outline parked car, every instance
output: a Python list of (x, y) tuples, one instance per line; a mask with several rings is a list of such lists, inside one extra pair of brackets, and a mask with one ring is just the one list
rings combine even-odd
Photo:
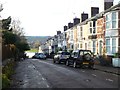
[(36, 54), (31, 57), (33, 58), (37, 58), (38, 53), (34, 53)]
[(55, 53), (52, 51), (49, 56), (49, 58), (52, 58), (53, 60)]
[(57, 63), (55, 62), (59, 63), (64, 62), (65, 64), (68, 58), (69, 60), (70, 54), (71, 53), (64, 51), (60, 51), (54, 56), (53, 61), (53, 63)]
[(78, 66), (83, 67), (88, 66), (86, 67), (93, 68), (94, 66), (94, 59), (91, 51), (89, 50), (75, 50), (77, 51), (73, 51), (69, 59), (67, 59), (66, 64), (67, 66), (72, 65), (74, 65), (72, 66), (76, 68)]
[(33, 58), (40, 59), (46, 59), (46, 55), (43, 53), (35, 53), (35, 56), (34, 54)]

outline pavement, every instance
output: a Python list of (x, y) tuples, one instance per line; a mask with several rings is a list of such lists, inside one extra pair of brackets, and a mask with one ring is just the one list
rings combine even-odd
[[(94, 69), (97, 70), (103, 71), (109, 73), (120, 75), (120, 67), (115, 67), (111, 65), (107, 66), (108, 65), (104, 66), (106, 65), (102, 65), (98, 62), (95, 62)], [(52, 60), (52, 59), (51, 58), (51, 60)]]
[(105, 66), (97, 64), (95, 64), (94, 69), (106, 72), (114, 74), (120, 75), (120, 68), (118, 67), (109, 66)]
[(28, 60), (24, 60), (24, 62), (22, 61), (17, 62), (17, 64), (15, 68), (15, 72), (12, 76), (11, 79), (12, 77), (11, 81), (11, 85), (10, 88), (49, 88), (49, 86), (46, 80), (42, 75), (31, 62), (28, 62)]
[[(107, 66), (108, 65), (104, 66), (106, 65), (101, 65), (100, 62), (96, 61), (94, 67), (95, 70), (98, 70), (103, 71), (109, 73), (120, 75), (120, 67), (115, 67), (111, 65)], [(51, 58), (51, 60), (52, 60), (52, 59)]]

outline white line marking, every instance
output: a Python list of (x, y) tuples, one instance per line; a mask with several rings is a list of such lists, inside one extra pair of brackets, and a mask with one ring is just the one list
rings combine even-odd
[(93, 73), (92, 75), (96, 77), (95, 73), (94, 75)]
[(46, 79), (42, 77), (42, 80), (46, 80)]
[(118, 77), (119, 76), (115, 74), (111, 74), (113, 75)]
[(27, 79), (26, 81), (25, 79), (24, 83), (28, 83)]
[(84, 72), (86, 71), (81, 71)]
[(47, 89), (48, 88), (51, 86), (47, 85)]
[(42, 76), (40, 73), (38, 74), (41, 76)]
[(111, 79), (105, 79), (108, 81), (113, 82), (113, 80)]

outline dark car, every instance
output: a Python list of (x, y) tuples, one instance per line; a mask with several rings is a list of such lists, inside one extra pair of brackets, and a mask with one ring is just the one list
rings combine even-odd
[(66, 64), (67, 66), (72, 65), (74, 65), (72, 66), (76, 68), (78, 66), (83, 67), (88, 66), (86, 67), (93, 68), (94, 66), (94, 61), (92, 52), (89, 50), (75, 50), (77, 51), (73, 51), (70, 57), (66, 62)]
[(46, 55), (43, 53), (35, 53), (35, 56), (34, 54), (33, 58), (40, 59), (46, 59)]
[(64, 62), (65, 64), (68, 58), (69, 60), (70, 54), (70, 53), (65, 51), (60, 51), (54, 56), (53, 63), (59, 62), (58, 63)]
[(31, 57), (33, 58), (37, 58), (38, 53), (34, 53), (36, 54)]

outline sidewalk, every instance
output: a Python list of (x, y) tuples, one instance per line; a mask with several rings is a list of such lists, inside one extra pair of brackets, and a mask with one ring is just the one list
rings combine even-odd
[(115, 67), (111, 66), (104, 66), (95, 64), (94, 68), (97, 70), (98, 70), (106, 72), (115, 74), (120, 75), (120, 68)]
[(49, 84), (48, 83), (44, 77), (42, 75), (37, 69), (32, 62), (33, 62), (35, 61), (25, 60), (23, 61), (21, 61), (17, 62), (17, 64), (15, 68), (15, 72), (12, 76), (11, 79), (12, 77), (10, 88), (50, 88)]

